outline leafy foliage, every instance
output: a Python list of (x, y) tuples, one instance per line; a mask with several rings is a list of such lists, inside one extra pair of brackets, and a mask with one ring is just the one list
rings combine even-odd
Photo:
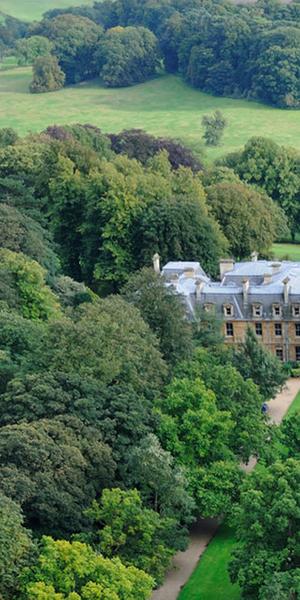
[(207, 188), (208, 203), (230, 245), (230, 252), (239, 259), (248, 258), (254, 250), (264, 255), (270, 246), (277, 237), (288, 233), (285, 217), (282, 210), (268, 197), (241, 183), (218, 183)]
[(153, 398), (163, 382), (166, 372), (166, 368), (159, 351), (157, 340), (141, 317), (138, 310), (117, 296), (99, 300), (93, 304), (84, 304), (78, 307), (73, 319), (67, 318), (54, 321), (49, 324), (47, 341), (43, 356), (44, 369), (56, 372), (64, 365), (64, 372), (98, 380), (105, 386), (110, 386), (114, 384), (122, 384), (131, 385), (136, 392)]
[[(230, 569), (232, 580), (238, 582), (242, 590), (242, 597), (248, 600), (256, 598), (266, 599), (270, 597), (270, 590), (274, 591), (277, 586), (277, 598), (294, 598), (292, 591), (290, 596), (282, 595), (288, 581), (292, 586), (300, 584), (297, 578), (299, 559), (299, 498), (300, 468), (299, 461), (289, 459), (284, 462), (276, 462), (268, 468), (261, 466), (255, 470), (245, 482), (242, 489), (240, 506), (236, 510), (236, 522), (239, 544), (234, 554)], [(295, 578), (292, 584), (293, 573)]]
[(42, 93), (54, 91), (61, 89), (63, 87), (65, 80), (65, 76), (58, 63), (57, 58), (46, 54), (46, 56), (42, 56), (36, 59), (33, 66), (33, 78), (30, 87), (30, 93)]
[[(130, 486), (138, 486), (144, 501), (163, 516), (172, 517), (177, 519), (178, 523), (185, 526), (190, 524), (193, 520), (193, 514), (195, 510), (195, 505), (193, 500), (187, 489), (187, 479), (185, 471), (182, 467), (177, 466), (171, 453), (163, 449), (158, 439), (153, 433), (149, 433), (148, 435), (141, 439), (140, 443), (136, 443), (127, 457), (128, 463), (127, 476)], [(182, 543), (183, 547), (186, 542), (186, 528), (179, 528), (174, 525), (174, 531), (176, 528), (176, 538), (178, 546)]]
[(245, 341), (242, 345), (241, 349), (236, 352), (234, 359), (235, 366), (245, 379), (251, 378), (258, 386), (261, 394), (265, 400), (273, 398), (280, 389), (287, 378), (287, 375), (278, 359), (265, 348), (260, 343), (257, 339), (253, 330), (249, 328), (247, 329)]
[(52, 19), (45, 19), (33, 28), (33, 32), (37, 35), (46, 37), (54, 45), (53, 52), (65, 77), (66, 84), (74, 83), (94, 77), (97, 73), (94, 55), (97, 45), (102, 33), (102, 28), (95, 24), (88, 18), (70, 14), (64, 14), (56, 16)]
[(0, 493), (0, 596), (8, 600), (13, 597), (17, 590), (19, 576), (22, 569), (29, 560), (29, 556), (32, 549), (32, 543), (29, 531), (24, 527), (22, 514), (19, 506), (9, 498)]
[(106, 32), (96, 54), (95, 59), (100, 73), (100, 77), (108, 87), (119, 87), (131, 85), (142, 82), (154, 74), (157, 66), (159, 57), (157, 40), (154, 34), (144, 27), (115, 27)]
[(76, 418), (69, 417), (65, 419), (41, 420), (30, 423), (21, 423), (0, 428), (0, 457), (1, 491), (21, 504), (28, 523), (37, 529), (46, 531), (70, 533), (79, 529), (83, 526), (82, 512), (101, 489), (112, 483), (114, 472), (114, 465), (109, 448), (104, 444), (98, 431), (91, 427), (86, 426)]
[(202, 121), (202, 125), (205, 131), (203, 135), (206, 145), (215, 146), (219, 145), (226, 125), (226, 120), (220, 111), (216, 110), (212, 116), (207, 115), (203, 116)]
[(237, 494), (239, 484), (241, 480), (241, 473), (229, 446), (229, 438), (234, 426), (229, 412), (219, 410), (216, 405), (216, 401), (214, 393), (206, 388), (200, 379), (191, 380), (185, 378), (173, 380), (167, 388), (167, 394), (159, 403), (159, 408), (161, 420), (159, 430), (160, 437), (165, 448), (172, 453), (180, 464), (185, 467), (192, 494), (196, 502), (199, 513), (204, 516), (217, 516), (229, 510), (233, 499)]
[(174, 364), (188, 355), (191, 351), (191, 329), (186, 319), (184, 308), (181, 302), (175, 295), (171, 288), (167, 288), (162, 277), (154, 273), (153, 269), (144, 268), (144, 269), (131, 276), (123, 291), (125, 298), (139, 309), (143, 318), (160, 340), (160, 349), (167, 362)]
[(1, 202), (0, 207), (0, 246), (14, 252), (19, 252), (36, 261), (47, 270), (47, 276), (52, 278), (59, 269), (59, 260), (55, 252), (48, 232), (43, 228), (33, 219), (27, 215), (22, 213), (14, 207)]
[(144, 164), (156, 154), (164, 150), (168, 153), (168, 159), (173, 169), (177, 169), (182, 166), (191, 168), (194, 173), (203, 169), (201, 164), (191, 151), (190, 149), (184, 146), (178, 141), (167, 138), (157, 138), (140, 129), (132, 129), (109, 135), (112, 145), (112, 149), (118, 154), (125, 154), (130, 158), (135, 158)]
[(40, 36), (31, 36), (31, 37), (20, 40), (16, 43), (16, 48), (15, 46), (17, 60), (19, 65), (30, 65), (34, 63), (37, 58), (44, 56), (50, 56), (53, 45), (46, 37)]
[(276, 201), (283, 210), (288, 218), (290, 228), (293, 236), (297, 230), (299, 221), (299, 192), (300, 188), (299, 167), (299, 155), (291, 148), (281, 147), (271, 140), (259, 137), (250, 139), (241, 152), (228, 156), (224, 161), (226, 165), (234, 169), (241, 179), (255, 186), (263, 189), (272, 199)]
[(234, 424), (229, 437), (228, 443), (233, 453), (246, 463), (252, 455), (259, 455), (265, 444), (269, 434), (264, 415), (261, 410), (263, 399), (252, 379), (244, 378), (232, 364), (231, 357), (226, 348), (218, 347), (214, 352), (210, 349), (197, 349), (192, 359), (178, 366), (177, 371), (178, 376), (188, 377), (192, 380), (198, 377), (202, 379), (207, 387), (214, 392), (218, 409), (230, 412), (231, 418)]
[(59, 315), (59, 306), (54, 294), (44, 283), (45, 272), (40, 265), (34, 261), (30, 260), (21, 253), (16, 253), (6, 249), (0, 249), (0, 255), (1, 267), (0, 267), (2, 283), (0, 293), (0, 298), (8, 304), (11, 308), (18, 307), (23, 317), (30, 319), (41, 319), (46, 320)]
[(125, 565), (133, 565), (151, 575), (157, 584), (161, 583), (164, 575), (177, 546), (174, 532), (175, 520), (169, 517), (160, 517), (157, 512), (144, 508), (138, 490), (123, 491), (118, 488), (110, 490), (104, 490), (99, 503), (95, 501), (86, 513), (97, 529), (90, 539), (104, 556), (111, 558), (118, 555)]
[(125, 596), (127, 600), (148, 600), (153, 586), (152, 578), (134, 567), (125, 567), (118, 558), (106, 559), (92, 550), (88, 545), (78, 542), (70, 542), (63, 540), (54, 541), (51, 537), (45, 535), (42, 539), (40, 552), (36, 566), (24, 571), (22, 585), (22, 593), (24, 600), (72, 600), (93, 600), (97, 598), (105, 600), (122, 600)]

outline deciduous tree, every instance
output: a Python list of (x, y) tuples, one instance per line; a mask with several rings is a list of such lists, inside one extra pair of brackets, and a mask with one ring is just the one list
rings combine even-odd
[(94, 501), (91, 507), (86, 513), (95, 526), (95, 533), (91, 538), (94, 545), (105, 557), (112, 558), (117, 555), (125, 565), (133, 565), (154, 577), (156, 584), (161, 582), (176, 548), (176, 543), (173, 529), (176, 524), (175, 518), (162, 517), (155, 511), (143, 507), (139, 493), (135, 490), (123, 491), (118, 488), (104, 490), (99, 502)]
[(181, 302), (170, 287), (166, 287), (164, 279), (158, 275), (150, 268), (145, 268), (140, 271), (132, 275), (123, 290), (124, 297), (139, 309), (143, 318), (160, 340), (160, 349), (165, 360), (173, 365), (177, 362), (187, 357), (191, 351), (192, 346), (191, 339), (191, 328), (186, 319), (185, 311)]
[[(255, 469), (247, 479), (242, 487), (240, 506), (236, 508), (235, 520), (237, 529), (238, 543), (230, 568), (231, 578), (239, 583), (242, 591), (242, 597), (248, 600), (259, 598), (263, 600), (270, 598), (270, 590), (275, 590), (277, 585), (277, 598), (296, 598), (298, 594), (283, 597), (282, 593), (288, 581), (292, 587), (296, 585), (299, 591), (299, 574), (297, 583), (296, 575), (299, 570), (299, 543), (300, 509), (299, 491), (300, 477), (300, 461), (289, 459), (283, 462), (277, 462), (267, 468), (262, 465)], [(293, 573), (296, 578), (292, 584)]]
[(30, 93), (41, 93), (57, 91), (63, 87), (65, 80), (65, 76), (59, 65), (56, 57), (48, 55), (47, 56), (43, 56), (36, 59), (33, 66), (33, 78), (30, 87)]
[(137, 600), (148, 600), (154, 583), (152, 578), (142, 571), (132, 566), (126, 568), (118, 558), (110, 560), (96, 553), (87, 545), (76, 541), (72, 542), (61, 540), (55, 541), (50, 537), (43, 536), (40, 551), (36, 565), (24, 571), (22, 578), (22, 594), (25, 600), (93, 600), (97, 599), (110, 600)]

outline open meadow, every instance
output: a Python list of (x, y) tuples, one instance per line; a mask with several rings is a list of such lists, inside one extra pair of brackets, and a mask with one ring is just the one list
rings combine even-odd
[[(0, 11), (14, 17), (27, 21), (36, 20), (40, 19), (43, 13), (51, 9), (58, 8), (66, 8), (73, 4), (72, 0), (0, 0)], [(93, 0), (80, 0), (79, 4), (91, 4)]]
[(40, 131), (50, 124), (58, 124), (79, 122), (97, 125), (105, 132), (116, 132), (126, 128), (142, 128), (151, 133), (162, 136), (177, 137), (197, 152), (202, 152), (202, 135), (201, 120), (203, 115), (218, 109), (223, 112), (228, 122), (222, 146), (208, 149), (207, 158), (211, 160), (238, 149), (252, 136), (259, 135), (269, 137), (279, 143), (300, 148), (300, 112), (295, 110), (285, 111), (250, 101), (216, 97), (203, 93), (188, 86), (178, 76), (163, 75), (145, 83), (126, 88), (106, 89), (97, 80), (65, 88), (59, 91), (45, 94), (33, 95), (27, 90), (31, 79), (31, 68), (23, 67), (0, 72), (0, 127), (11, 126), (21, 134)]

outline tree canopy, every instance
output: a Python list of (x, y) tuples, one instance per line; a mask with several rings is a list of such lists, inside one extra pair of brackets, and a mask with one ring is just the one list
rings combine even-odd
[(96, 553), (87, 545), (76, 541), (72, 542), (64, 540), (55, 540), (48, 536), (43, 536), (36, 566), (24, 571), (22, 579), (22, 594), (25, 600), (42, 600), (49, 598), (64, 600), (92, 600), (99, 598), (106, 600), (122, 600), (125, 596), (127, 600), (148, 600), (153, 586), (153, 578), (132, 566), (126, 568), (118, 558), (110, 560)]
[(286, 219), (283, 212), (269, 197), (242, 183), (229, 183), (225, 182), (215, 184), (206, 188), (208, 203), (230, 245), (230, 252), (239, 259), (248, 258), (254, 250), (265, 255), (270, 246), (279, 236), (287, 233)]
[(95, 60), (101, 78), (107, 87), (121, 87), (143, 82), (154, 74), (159, 62), (158, 42), (154, 34), (149, 30), (144, 27), (122, 27), (118, 26), (107, 30), (102, 41), (96, 53)]
[(187, 321), (184, 308), (182, 304), (171, 288), (167, 288), (164, 281), (161, 276), (156, 274), (152, 268), (145, 268), (140, 271), (132, 275), (123, 290), (124, 297), (139, 309), (143, 318), (149, 325), (152, 330), (157, 336), (160, 342), (160, 349), (167, 362), (174, 364), (188, 355), (192, 348), (191, 329), (190, 325)]
[[(240, 506), (236, 508), (236, 525), (239, 544), (234, 552), (233, 558), (230, 569), (232, 580), (238, 582), (242, 590), (242, 597), (248, 600), (259, 598), (264, 600), (270, 597), (270, 593), (275, 591), (276, 587), (281, 594), (274, 597), (293, 598), (292, 588), (299, 590), (299, 500), (300, 466), (299, 461), (289, 459), (284, 462), (276, 462), (267, 468), (262, 466), (254, 470), (243, 486), (241, 494)], [(292, 587), (288, 589), (289, 596), (283, 595), (289, 583)]]

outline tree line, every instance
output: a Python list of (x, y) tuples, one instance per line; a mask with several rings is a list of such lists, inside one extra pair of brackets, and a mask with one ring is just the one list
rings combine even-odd
[(216, 95), (256, 99), (284, 108), (298, 108), (300, 100), (300, 11), (298, 2), (283, 5), (279, 2), (270, 3), (264, 0), (250, 5), (236, 5), (230, 2), (191, 0), (187, 3), (180, 0), (162, 0), (154, 5), (150, 2), (137, 2), (133, 0), (107, 0), (103, 2), (95, 2), (93, 7), (80, 7), (48, 11), (40, 23), (26, 25), (7, 17), (0, 29), (1, 50), (14, 48), (21, 64), (34, 62), (34, 73), (31, 92), (40, 92), (58, 89), (65, 84), (73, 83), (100, 76), (105, 85), (112, 87), (126, 86), (141, 82), (153, 76), (161, 63), (168, 72), (179, 73), (194, 87)]

